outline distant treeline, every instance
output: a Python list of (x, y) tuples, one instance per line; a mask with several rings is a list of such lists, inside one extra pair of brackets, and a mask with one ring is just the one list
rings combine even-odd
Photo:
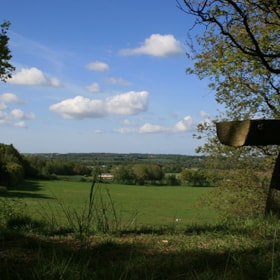
[(103, 168), (107, 168), (108, 173), (112, 167), (118, 165), (126, 165), (146, 163), (155, 164), (159, 164), (163, 167), (164, 171), (172, 173), (177, 172), (181, 172), (182, 168), (203, 168), (205, 159), (205, 156), (182, 155), (174, 154), (152, 154), (130, 153), (68, 153), (64, 154), (54, 153), (38, 153), (34, 154), (24, 154), (28, 157), (34, 157), (42, 159), (55, 160), (67, 161), (71, 162), (80, 163), (87, 166), (102, 166)]
[[(55, 179), (62, 175), (68, 176), (79, 175), (83, 179), (88, 176), (92, 175), (94, 170), (98, 170), (99, 174), (105, 174), (109, 173), (115, 182), (129, 184), (156, 184), (177, 185), (183, 183), (187, 183), (194, 186), (213, 186), (215, 183), (228, 177), (229, 172), (232, 172), (231, 162), (225, 158), (216, 159), (220, 162), (218, 169), (212, 170), (214, 168), (205, 165), (208, 157), (198, 156), (179, 155), (167, 154), (141, 154), (137, 153), (131, 154), (101, 153), (72, 153), (64, 154), (52, 153), (30, 154), (21, 154), (11, 145), (0, 144), (0, 185), (10, 187), (18, 185), (25, 179)], [(261, 157), (258, 161), (254, 160), (251, 164), (259, 168), (263, 165)], [(206, 174), (211, 171), (213, 175)]]
[(14, 186), (19, 184), (25, 179), (44, 179), (52, 178), (57, 175), (65, 175), (69, 176), (73, 175), (90, 176), (94, 168), (99, 168), (102, 173), (112, 173), (113, 170), (118, 170), (118, 166), (138, 166), (135, 170), (139, 170), (139, 166), (147, 165), (151, 167), (149, 171), (149, 180), (159, 180), (158, 176), (151, 175), (154, 166), (159, 167), (162, 174), (171, 173), (179, 173), (184, 169), (198, 168), (203, 168), (204, 157), (182, 155), (164, 154), (141, 154), (137, 153), (129, 154), (105, 153), (70, 153), (66, 154), (50, 153), (22, 154), (12, 145), (0, 144), (0, 185)]

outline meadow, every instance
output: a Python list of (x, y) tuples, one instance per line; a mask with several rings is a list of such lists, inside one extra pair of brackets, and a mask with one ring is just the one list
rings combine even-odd
[(0, 193), (0, 279), (144, 279), (197, 279), (280, 279), (280, 251), (279, 232), (280, 228), (278, 218), (273, 216), (251, 218), (240, 220), (222, 221), (218, 219), (219, 215), (197, 202), (199, 198), (208, 195), (212, 188), (141, 186), (129, 186), (97, 183), (91, 197), (91, 182), (64, 181), (28, 181), (20, 188)]
[[(99, 203), (102, 196), (103, 202), (110, 196), (111, 201), (109, 207), (113, 206), (117, 216), (121, 221), (123, 225), (133, 224), (134, 226), (147, 227), (177, 226), (181, 228), (194, 223), (203, 224), (207, 223), (212, 224), (216, 222), (217, 216), (215, 212), (198, 205), (198, 199), (206, 195), (212, 188), (202, 188), (187, 187), (135, 186), (100, 183), (96, 183), (94, 187), (95, 195), (95, 199)], [(17, 198), (18, 201), (25, 205), (24, 211), (33, 218), (38, 218), (43, 217), (51, 211), (56, 215), (60, 223), (65, 223), (65, 215), (61, 208), (74, 209), (81, 212), (87, 206), (89, 198), (91, 186), (90, 182), (55, 180), (53, 181), (27, 181), (24, 186), (17, 189), (12, 190), (6, 195), (8, 199), (12, 199)]]

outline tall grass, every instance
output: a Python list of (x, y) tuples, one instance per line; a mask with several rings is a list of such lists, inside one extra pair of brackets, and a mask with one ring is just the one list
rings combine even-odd
[[(56, 234), (60, 233), (74, 233), (80, 241), (87, 241), (89, 237), (97, 233), (115, 233), (121, 230), (121, 222), (120, 215), (115, 208), (113, 200), (108, 189), (100, 187), (98, 180), (98, 169), (93, 173), (93, 177), (89, 191), (88, 196), (78, 208), (76, 204), (72, 205), (60, 199), (55, 199), (59, 207), (53, 207), (41, 208), (41, 216), (47, 222), (50, 234), (52, 233)], [(65, 218), (60, 218), (62, 214)], [(66, 223), (61, 223), (61, 221), (66, 221)]]

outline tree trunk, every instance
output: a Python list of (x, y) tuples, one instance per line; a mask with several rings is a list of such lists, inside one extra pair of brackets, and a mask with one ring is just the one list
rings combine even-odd
[(273, 213), (279, 215), (280, 215), (279, 191), (280, 191), (280, 151), (279, 153), (276, 160), (272, 176), (268, 192), (265, 210), (265, 214)]

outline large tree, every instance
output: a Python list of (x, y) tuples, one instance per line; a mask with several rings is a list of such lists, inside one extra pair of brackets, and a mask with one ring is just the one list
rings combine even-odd
[[(206, 122), (198, 126), (198, 137), (207, 136), (206, 144), (197, 149), (201, 152), (208, 153), (214, 158), (226, 156), (238, 165), (241, 170), (240, 159), (250, 158), (268, 154), (275, 155), (278, 148), (274, 146), (264, 147), (249, 147), (238, 149), (222, 146), (217, 140), (213, 126), (215, 122), (223, 120), (239, 120), (251, 118), (267, 118), (280, 119), (280, 82), (279, 78), (280, 72), (280, 7), (279, 0), (257, 0), (253, 1), (245, 0), (234, 1), (230, 0), (177, 0), (179, 7), (187, 14), (195, 17), (194, 26), (190, 31), (189, 50), (189, 57), (194, 61), (194, 67), (186, 69), (188, 74), (196, 74), (201, 79), (206, 78), (210, 80), (209, 85), (216, 95), (216, 100), (224, 109), (219, 115), (214, 118), (212, 123)], [(199, 32), (193, 37), (191, 32), (198, 26)]]
[(10, 78), (11, 78), (11, 74), (15, 69), (15, 67), (9, 63), (12, 57), (11, 52), (8, 45), (9, 41), (9, 38), (7, 34), (8, 30), (10, 26), (10, 22), (6, 21), (4, 21), (0, 26), (0, 81), (6, 82), (5, 81)]

